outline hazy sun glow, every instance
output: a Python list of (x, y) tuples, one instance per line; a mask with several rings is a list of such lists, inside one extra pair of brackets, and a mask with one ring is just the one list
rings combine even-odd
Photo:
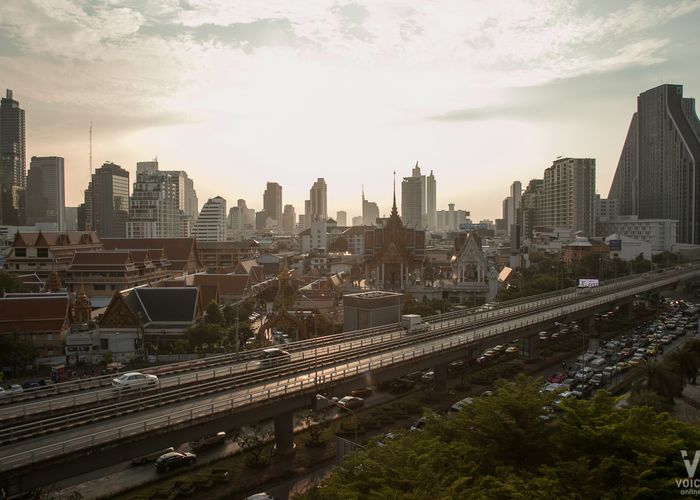
[(437, 176), (438, 210), (453, 202), (477, 219), (498, 217), (510, 182), (538, 177), (557, 155), (596, 157), (598, 191), (606, 196), (637, 94), (664, 81), (685, 84), (685, 95), (700, 97), (700, 69), (696, 63), (700, 1), (679, 0), (670, 2), (588, 2), (568, 0), (415, 2), (233, 2), (222, 0), (171, 0), (53, 1), (6, 0), (0, 10), (0, 85), (12, 89), (27, 113), (28, 155), (57, 155), (66, 157), (67, 202), (78, 205), (88, 179), (87, 129), (94, 121), (94, 165), (109, 159), (134, 172), (136, 162), (158, 157), (163, 169), (186, 169), (194, 179), (200, 200), (219, 194), (232, 204), (240, 197), (259, 210), (266, 181), (278, 181), (283, 187), (283, 200), (303, 214), (303, 201), (316, 177), (327, 178), (330, 214), (342, 209), (351, 217), (360, 212), (360, 188), (387, 213), (391, 199), (393, 170), (405, 177), (416, 162)]

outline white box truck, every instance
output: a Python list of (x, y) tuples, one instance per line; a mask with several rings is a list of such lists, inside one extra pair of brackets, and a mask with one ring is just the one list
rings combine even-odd
[(428, 322), (423, 322), (421, 316), (416, 314), (406, 314), (401, 316), (401, 324), (404, 329), (406, 329), (407, 333), (416, 333), (421, 332), (428, 331), (430, 326)]

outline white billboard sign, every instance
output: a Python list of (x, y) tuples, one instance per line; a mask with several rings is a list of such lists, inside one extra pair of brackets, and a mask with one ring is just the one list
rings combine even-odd
[(581, 288), (587, 288), (598, 287), (599, 285), (599, 280), (597, 279), (579, 279), (579, 282), (578, 287)]

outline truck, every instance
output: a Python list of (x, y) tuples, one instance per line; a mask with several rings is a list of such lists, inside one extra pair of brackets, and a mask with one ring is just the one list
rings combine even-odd
[(415, 314), (405, 314), (401, 316), (401, 324), (404, 329), (406, 329), (407, 333), (417, 333), (427, 331), (430, 327), (429, 323), (422, 321), (421, 315)]

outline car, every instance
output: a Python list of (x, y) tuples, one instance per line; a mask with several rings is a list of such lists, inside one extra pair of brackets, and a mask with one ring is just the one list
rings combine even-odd
[(369, 396), (373, 393), (372, 389), (368, 387), (358, 389), (351, 391), (350, 395), (356, 397), (365, 398)]
[(423, 431), (427, 423), (427, 418), (425, 417), (421, 417), (420, 419), (413, 423), (410, 429), (410, 431)]
[(36, 381), (28, 381), (22, 384), (23, 391), (24, 390), (34, 390), (39, 388), (42, 386)]
[(175, 468), (193, 464), (196, 462), (197, 457), (194, 453), (188, 452), (182, 452), (172, 451), (174, 452), (169, 452), (162, 455), (155, 461), (156, 470), (160, 472), (167, 472)]
[(470, 397), (465, 397), (467, 398), (462, 399), (453, 404), (448, 411), (448, 414), (453, 414), (457, 413), (467, 406), (468, 406), (474, 403), (474, 399)]
[(194, 441), (190, 443), (190, 448), (195, 452), (199, 452), (208, 448), (221, 444), (223, 444), (226, 438), (226, 432), (221, 431), (215, 434), (209, 435)]
[(131, 466), (137, 466), (145, 464), (145, 463), (157, 460), (159, 457), (167, 453), (175, 451), (173, 447), (168, 447), (168, 448), (156, 451), (143, 455), (133, 458), (131, 462)]
[(670, 335), (664, 335), (661, 339), (661, 343), (665, 345), (667, 345), (671, 343), (673, 339), (672, 338)]
[(265, 492), (260, 492), (262, 493), (257, 493), (249, 496), (244, 500), (275, 500), (275, 497)]
[(338, 400), (337, 404), (351, 410), (359, 408), (364, 406), (364, 399), (359, 397), (351, 396), (346, 396)]
[(547, 381), (551, 383), (556, 383), (556, 384), (560, 383), (565, 379), (567, 378), (567, 374), (563, 372), (558, 372), (552, 374), (547, 377)]
[(603, 369), (603, 375), (607, 377), (611, 378), (617, 375), (619, 370), (617, 366), (617, 365), (613, 366), (608, 366)]
[(597, 373), (590, 379), (590, 383), (595, 387), (600, 387), (605, 384), (604, 383), (604, 378), (603, 373)]
[(571, 391), (574, 397), (581, 399), (585, 398), (592, 393), (593, 387), (589, 384), (581, 384)]
[(272, 367), (291, 362), (291, 354), (288, 352), (279, 348), (267, 348), (262, 350), (260, 357), (261, 367), (264, 368)]
[(145, 374), (138, 372), (127, 372), (112, 380), (112, 384), (113, 388), (119, 390), (140, 388), (149, 387), (154, 387), (159, 385), (159, 378), (155, 375), (149, 374)]
[(11, 394), (20, 394), (24, 392), (23, 388), (18, 384), (13, 384), (8, 387), (8, 392)]
[(492, 348), (495, 351), (500, 352), (505, 351), (506, 347), (505, 345), (497, 345)]
[(0, 398), (4, 397), (4, 396), (8, 395), (8, 391), (7, 391), (2, 387), (0, 387)]
[(575, 374), (575, 379), (580, 382), (584, 382), (588, 381), (593, 377), (594, 373), (595, 373), (593, 369), (589, 367), (583, 367)]
[(490, 358), (498, 356), (500, 353), (497, 351), (491, 349), (484, 351), (483, 356)]
[(391, 432), (387, 432), (377, 443), (377, 445), (381, 447), (386, 445), (386, 441), (396, 440), (399, 436), (396, 434)]
[(555, 332), (551, 334), (550, 339), (550, 340), (554, 341), (559, 340), (560, 336), (560, 333), (556, 332)]
[(642, 356), (638, 356), (636, 355), (628, 361), (628, 365), (632, 367), (637, 366), (644, 362), (645, 360), (646, 359)]
[(506, 354), (507, 353), (518, 353), (518, 348), (515, 346), (510, 346), (505, 349)]
[(428, 383), (433, 381), (435, 377), (435, 372), (431, 370), (426, 372), (421, 376), (421, 380), (422, 382), (426, 382)]
[(456, 360), (458, 361), (451, 362), (448, 366), (448, 371), (452, 372), (459, 371), (463, 370), (465, 365), (464, 360)]
[(548, 340), (549, 336), (548, 332), (546, 331), (542, 331), (538, 333), (538, 338), (540, 341), (544, 341)]
[(490, 390), (485, 390), (487, 391), (483, 391), (480, 396), (483, 397), (490, 397), (494, 395), (494, 392)]

